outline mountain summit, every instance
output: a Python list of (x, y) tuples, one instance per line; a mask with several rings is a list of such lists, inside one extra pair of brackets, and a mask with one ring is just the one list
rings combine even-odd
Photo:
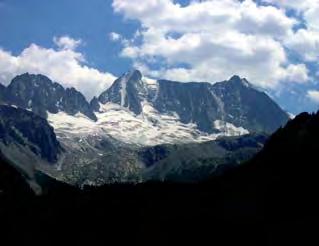
[(0, 100), (4, 119), (0, 120), (0, 149), (7, 159), (28, 171), (31, 180), (33, 180), (33, 170), (39, 170), (50, 176), (71, 184), (84, 185), (99, 185), (112, 182), (138, 182), (145, 180), (191, 180), (198, 179), (221, 170), (227, 165), (235, 165), (248, 159), (262, 147), (265, 140), (263, 133), (271, 133), (288, 121), (289, 117), (270, 97), (251, 86), (247, 80), (234, 75), (230, 80), (213, 84), (204, 82), (200, 83), (194, 82), (184, 83), (166, 80), (155, 80), (144, 77), (138, 70), (131, 70), (114, 81), (113, 85), (89, 103), (82, 94), (73, 88), (66, 88), (42, 75), (23, 74), (14, 78), (7, 87), (0, 86)]
[(134, 70), (125, 74), (116, 80), (111, 87), (104, 92), (98, 97), (98, 101), (103, 105), (110, 103), (117, 104), (128, 109), (137, 115), (143, 114), (143, 104), (150, 105), (161, 114), (176, 115), (183, 124), (195, 123), (199, 130), (208, 133), (217, 133), (223, 131), (222, 127), (230, 124), (237, 128), (242, 127), (250, 132), (265, 132), (270, 133), (276, 130), (280, 126), (287, 122), (289, 118), (287, 113), (282, 110), (271, 98), (264, 93), (257, 90), (245, 79), (243, 79), (238, 76), (234, 76), (229, 80), (213, 84), (209, 83), (184, 83), (166, 80), (159, 80), (157, 81), (142, 77), (142, 74), (138, 70)]
[(108, 102), (112, 102), (120, 105), (129, 109), (136, 114), (140, 114), (142, 111), (142, 107), (141, 102), (144, 98), (145, 94), (147, 93), (147, 89), (143, 80), (142, 79), (142, 74), (137, 70), (133, 70), (126, 73), (117, 79), (109, 89), (108, 89), (99, 96), (98, 99), (103, 105)]
[(91, 119), (96, 121), (96, 117), (90, 107), (84, 96), (74, 88), (64, 88), (60, 84), (53, 82), (47, 77), (43, 75), (35, 75), (26, 73), (14, 78), (6, 89), (6, 99), (9, 103), (22, 108), (28, 109), (37, 114), (45, 118), (46, 118), (48, 113), (56, 114), (60, 111), (63, 111), (71, 115), (75, 115), (77, 113), (82, 113)]
[[(260, 132), (271, 133), (288, 121), (289, 117), (268, 95), (255, 89), (248, 81), (236, 75), (228, 80), (213, 84), (204, 82), (200, 83), (194, 82), (184, 83), (166, 80), (154, 80), (144, 77), (139, 70), (131, 70), (115, 80), (113, 84), (99, 96), (92, 99), (90, 103), (86, 101), (85, 97), (74, 88), (64, 88), (59, 84), (42, 75), (23, 74), (14, 78), (8, 87), (0, 87), (0, 101), (29, 110), (45, 118), (53, 118), (64, 113), (68, 116), (76, 117), (81, 115), (93, 121), (104, 121), (106, 116), (111, 117), (110, 112), (121, 112), (116, 117), (112, 119), (113, 125), (121, 125), (125, 128), (132, 128), (125, 123), (136, 121), (136, 127), (144, 131), (148, 128), (160, 127), (168, 129), (177, 126), (177, 129), (171, 131), (175, 132), (184, 129), (181, 135), (185, 135), (185, 131), (191, 130), (193, 136), (198, 135), (197, 131), (203, 134), (240, 135), (250, 132)], [(101, 112), (106, 115), (101, 120)], [(92, 129), (92, 123), (88, 123), (91, 127)]]

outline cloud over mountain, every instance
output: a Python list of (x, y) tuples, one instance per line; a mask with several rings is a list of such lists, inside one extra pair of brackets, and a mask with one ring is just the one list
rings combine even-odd
[[(300, 30), (295, 31), (295, 27), (300, 24), (300, 20), (294, 16), (288, 15), (283, 6), (279, 7), (272, 4), (259, 4), (251, 0), (240, 1), (234, 0), (191, 1), (188, 5), (183, 6), (170, 0), (152, 0), (148, 1), (126, 0), (113, 0), (113, 8), (116, 13), (122, 14), (125, 18), (139, 21), (141, 26), (138, 31), (139, 35), (124, 43), (121, 55), (132, 59), (139, 68), (151, 76), (186, 81), (218, 81), (233, 74), (239, 74), (247, 78), (264, 88), (277, 88), (281, 83), (294, 82), (304, 83), (309, 80), (308, 68), (303, 61), (293, 61), (288, 57), (287, 49), (300, 50), (298, 38)], [(316, 40), (315, 34), (308, 45), (310, 53), (306, 56), (312, 59)], [(311, 15), (306, 7), (309, 19)]]
[(50, 48), (45, 48), (36, 44), (32, 44), (26, 48), (18, 55), (14, 55), (0, 48), (0, 81), (5, 84), (8, 84), (12, 78), (19, 74), (27, 72), (38, 74), (45, 74), (66, 87), (75, 87), (85, 95), (89, 99), (103, 91), (114, 81), (115, 77), (111, 74), (106, 72), (102, 72), (89, 66), (86, 62), (84, 54), (83, 54), (75, 49), (80, 45), (81, 45), (82, 41), (73, 39), (67, 36), (60, 37), (55, 37), (53, 41), (56, 45), (58, 49)]

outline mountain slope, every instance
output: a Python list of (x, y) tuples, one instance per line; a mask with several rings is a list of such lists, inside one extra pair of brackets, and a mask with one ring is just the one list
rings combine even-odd
[[(234, 76), (228, 81), (225, 81), (214, 84), (206, 83), (183, 83), (165, 80), (160, 80), (156, 81), (142, 77), (142, 74), (138, 70), (134, 70), (125, 74), (115, 81), (113, 85), (94, 100), (95, 110), (98, 111), (97, 100), (102, 104), (110, 103), (115, 103), (127, 108), (137, 115), (143, 115), (143, 106), (146, 102), (161, 114), (176, 115), (183, 124), (196, 124), (198, 130), (208, 133), (216, 133), (225, 131), (222, 126), (228, 124), (243, 128), (250, 132), (265, 132), (270, 133), (274, 131), (279, 127), (287, 122), (289, 118), (287, 114), (264, 93), (258, 91), (251, 86), (247, 80)], [(219, 127), (217, 122), (220, 122)]]
[[(200, 180), (213, 173), (219, 173), (221, 169), (231, 167), (250, 158), (261, 149), (265, 141), (266, 136), (249, 136), (226, 138), (214, 141), (172, 144), (165, 144), (154, 146), (142, 146), (131, 144), (124, 144), (103, 133), (87, 136), (81, 135), (78, 128), (68, 130), (64, 133), (57, 129), (57, 138), (51, 126), (46, 120), (29, 111), (5, 105), (0, 105), (0, 149), (5, 157), (29, 179), (36, 184), (36, 173), (41, 172), (57, 179), (77, 186), (90, 185), (102, 185), (106, 183), (123, 182), (144, 182), (148, 180), (170, 180), (188, 182)], [(64, 115), (64, 120), (71, 116)]]
[(0, 105), (0, 148), (1, 158), (7, 161), (14, 167), (21, 172), (35, 192), (40, 193), (42, 188), (37, 182), (35, 177), (37, 172), (41, 166), (45, 166), (53, 168), (58, 162), (62, 156), (63, 150), (60, 144), (57, 140), (52, 127), (48, 124), (46, 120), (26, 110), (5, 105)]
[[(319, 147), (319, 114), (304, 114), (298, 116), (272, 136), (262, 151), (252, 160), (220, 176), (211, 178), (206, 182), (198, 184), (150, 183), (135, 185), (110, 185), (97, 188), (87, 188), (82, 191), (63, 186), (52, 189), (46, 195), (36, 198), (23, 198), (19, 207), (17, 200), (11, 201), (2, 198), (0, 205), (0, 219), (6, 226), (2, 231), (2, 239), (8, 239), (11, 243), (19, 241), (43, 244), (49, 237), (51, 245), (57, 245), (61, 240), (74, 243), (89, 244), (126, 242), (130, 243), (162, 245), (192, 243), (196, 245), (204, 245), (208, 243), (218, 245), (244, 245), (248, 246), (263, 245), (313, 245), (317, 239), (318, 204), (317, 151)], [(225, 144), (228, 149), (234, 148), (235, 143)], [(97, 221), (103, 221), (102, 225)], [(59, 233), (55, 232), (59, 227)]]
[[(205, 83), (184, 83), (161, 80), (157, 81), (146, 78), (137, 70), (132, 70), (117, 79), (109, 89), (88, 103), (82, 94), (74, 89), (66, 89), (42, 75), (24, 74), (13, 79), (9, 86), (0, 88), (6, 96), (4, 103), (15, 107), (5, 107), (3, 131), (10, 137), (11, 146), (1, 145), (2, 153), (9, 153), (10, 159), (22, 166), (23, 162), (29, 170), (30, 166), (55, 178), (71, 184), (82, 186), (86, 184), (97, 185), (115, 182), (138, 182), (151, 179), (164, 180), (194, 181), (225, 169), (224, 165), (235, 165), (248, 159), (262, 147), (265, 139), (260, 138), (260, 133), (273, 131), (288, 119), (287, 114), (280, 109), (267, 95), (256, 90), (245, 80), (235, 76), (228, 81), (215, 84)], [(26, 118), (36, 122), (41, 121), (31, 113), (44, 117), (41, 130), (29, 123), (22, 130), (22, 135), (34, 138), (36, 128), (38, 133), (35, 144), (29, 140), (25, 143), (16, 136), (12, 137), (15, 131), (9, 127), (19, 125)], [(242, 143), (230, 151), (222, 145), (222, 141)], [(163, 151), (166, 156), (158, 159), (158, 150)], [(242, 139), (252, 139), (253, 146), (248, 142)], [(38, 144), (42, 141), (46, 141), (43, 148)], [(48, 123), (54, 128), (49, 131)], [(224, 140), (223, 137), (237, 137)], [(58, 145), (64, 150), (61, 154)]]
[(5, 102), (6, 88), (5, 86), (0, 83), (0, 103), (1, 103)]
[(6, 95), (5, 102), (32, 111), (37, 114), (48, 119), (58, 133), (65, 135), (68, 131), (73, 132), (76, 128), (79, 132), (79, 137), (85, 137), (104, 133), (124, 143), (136, 144), (145, 146), (172, 143), (199, 142), (216, 139), (221, 136), (236, 136), (259, 132), (270, 133), (288, 121), (288, 115), (264, 93), (255, 90), (247, 81), (236, 76), (227, 81), (214, 84), (206, 83), (183, 83), (161, 80), (157, 81), (146, 78), (137, 70), (132, 70), (116, 80), (111, 87), (88, 103), (82, 94), (71, 88), (66, 89), (42, 75), (36, 75), (24, 74), (13, 79), (9, 86), (0, 89)]
[(103, 104), (108, 102), (112, 102), (120, 105), (127, 108), (134, 113), (138, 115), (142, 112), (141, 100), (145, 97), (147, 92), (144, 84), (142, 80), (142, 74), (136, 70), (131, 71), (125, 74), (114, 82), (111, 87), (101, 94), (97, 99)]
[(223, 104), (223, 111), (227, 113), (223, 115), (223, 120), (250, 130), (252, 132), (263, 132), (272, 133), (280, 127), (285, 125), (289, 119), (288, 114), (279, 107), (266, 93), (256, 90), (246, 79), (242, 79), (237, 76), (233, 76), (229, 81), (220, 82), (213, 85), (212, 87), (212, 91), (217, 98), (222, 98)]
[(26, 178), (20, 173), (10, 164), (9, 163), (2, 153), (0, 151), (0, 201), (2, 201), (5, 197), (16, 196), (14, 197), (22, 196), (22, 197), (30, 195), (30, 196), (34, 195), (34, 193), (29, 186), (26, 181)]
[(32, 113), (25, 110), (4, 105), (0, 105), (0, 132), (1, 140), (3, 144), (8, 146), (12, 144), (20, 144), (27, 147), (32, 152), (36, 155), (40, 155), (41, 157), (49, 162), (56, 162), (58, 158), (58, 154), (62, 151), (61, 147), (55, 136), (53, 129), (43, 118), (39, 117)]
[(64, 89), (60, 84), (52, 82), (50, 79), (42, 75), (34, 75), (26, 73), (14, 78), (9, 85), (6, 90), (7, 95), (6, 99), (7, 103), (12, 104), (25, 109), (29, 109), (35, 113), (45, 118), (47, 117), (47, 112), (56, 114), (60, 111), (66, 112), (71, 115), (75, 115), (77, 113), (82, 113), (92, 120), (96, 120), (95, 116), (84, 96), (74, 88), (70, 88)]
[(248, 135), (240, 137), (226, 137), (215, 140), (202, 143), (191, 143), (175, 146), (177, 145), (162, 145), (144, 148), (139, 151), (139, 156), (148, 167), (145, 171), (145, 178), (151, 180), (158, 180), (176, 182), (194, 182), (204, 180), (210, 176), (219, 175), (226, 171), (227, 169), (231, 169), (252, 158), (263, 146), (267, 139), (267, 135)]
[[(255, 156), (254, 158), (245, 165), (237, 170), (238, 174), (234, 172), (233, 176), (242, 176), (242, 173), (245, 173), (245, 180), (248, 182), (254, 182), (254, 186), (262, 189), (266, 184), (269, 194), (276, 195), (279, 200), (286, 199), (288, 205), (288, 199), (294, 199), (297, 197), (307, 196), (307, 199), (312, 199), (311, 193), (315, 191), (318, 186), (317, 172), (318, 168), (317, 161), (317, 151), (319, 148), (319, 113), (313, 114), (303, 113), (295, 117), (295, 119), (288, 122), (284, 128), (281, 128), (272, 135), (265, 145), (262, 151)], [(300, 205), (305, 201), (301, 199), (297, 204)]]

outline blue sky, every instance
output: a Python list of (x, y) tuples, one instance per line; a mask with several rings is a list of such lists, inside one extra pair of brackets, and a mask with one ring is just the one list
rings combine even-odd
[(251, 0), (240, 1), (232, 0), (189, 1), (151, 0), (54, 0), (0, 0), (0, 82), (7, 85), (15, 75), (24, 72), (43, 73), (66, 86), (74, 86), (90, 98), (107, 88), (115, 78), (133, 67), (140, 69), (146, 77), (163, 78), (181, 81), (207, 81), (214, 82), (228, 79), (233, 73), (245, 77), (258, 87), (266, 91), (286, 110), (295, 114), (302, 111), (313, 111), (319, 108), (318, 64), (319, 50), (319, 20), (313, 12), (319, 8), (319, 2), (315, 0), (295, 0), (287, 1), (259, 0), (258, 3)]
[(50, 47), (54, 46), (52, 38), (66, 35), (76, 39), (81, 39), (86, 43), (78, 49), (83, 52), (91, 65), (101, 70), (109, 71), (117, 75), (122, 73), (127, 70), (131, 63), (130, 59), (119, 59), (118, 57), (121, 47), (108, 39), (108, 33), (113, 32), (122, 33), (126, 35), (132, 35), (140, 23), (132, 21), (123, 21), (122, 16), (113, 13), (111, 1), (107, 0), (56, 0), (52, 1), (48, 0), (29, 0), (25, 1), (17, 0), (0, 0), (5, 5), (0, 8), (0, 28), (2, 35), (0, 35), (0, 46), (6, 50), (10, 51), (17, 55), (25, 48), (33, 42), (44, 47)]

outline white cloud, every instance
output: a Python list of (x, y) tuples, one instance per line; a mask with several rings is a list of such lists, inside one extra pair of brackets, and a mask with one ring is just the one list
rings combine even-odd
[(110, 32), (112, 33), (109, 33), (109, 39), (114, 42), (118, 41), (122, 39), (122, 36), (118, 33), (114, 32)]
[(305, 21), (308, 29), (310, 30), (313, 29), (319, 30), (319, 20), (318, 16), (319, 6), (319, 0), (264, 0), (264, 2), (267, 2), (277, 6), (279, 6), (285, 9), (292, 9), (296, 11), (300, 14), (301, 14)]
[(293, 50), (299, 54), (304, 60), (309, 61), (317, 61), (319, 58), (319, 32), (310, 30), (302, 29), (300, 29), (286, 40), (285, 44), (289, 49)]
[(59, 50), (43, 48), (35, 44), (32, 44), (23, 50), (20, 54), (16, 56), (0, 48), (0, 80), (5, 84), (9, 84), (12, 78), (19, 74), (27, 72), (31, 73), (47, 75), (51, 79), (60, 83), (66, 87), (74, 87), (80, 91), (89, 99), (105, 90), (113, 82), (115, 78), (112, 74), (100, 71), (85, 64), (85, 59), (82, 53), (73, 50), (81, 43), (79, 41), (69, 38), (55, 39), (55, 41), (59, 44)]
[(313, 2), (309, 7), (304, 13), (304, 17), (307, 23), (308, 28), (310, 29), (319, 31), (319, 20), (318, 16), (319, 8), (319, 1), (315, 0)]
[(318, 103), (319, 103), (319, 91), (315, 90), (309, 90), (307, 96), (308, 94), (308, 98), (310, 98), (313, 102)]
[[(235, 0), (225, 0), (193, 1), (184, 7), (170, 0), (151, 0), (147, 1), (131, 0), (113, 0), (113, 7), (115, 12), (123, 14), (125, 18), (137, 20), (142, 24), (139, 32), (142, 42), (136, 42), (132, 41), (123, 46), (122, 56), (131, 58), (147, 75), (185, 81), (219, 81), (236, 74), (245, 77), (254, 83), (265, 88), (274, 88), (283, 81), (304, 82), (308, 79), (308, 70), (304, 64), (291, 64), (286, 55), (284, 41), (294, 35), (293, 27), (299, 21), (292, 17), (288, 17), (284, 9), (273, 6), (261, 6), (250, 0), (239, 1)], [(159, 62), (163, 64), (162, 68), (157, 70), (151, 69), (152, 65)]]
[(288, 36), (285, 41), (285, 45), (290, 49), (296, 52), (306, 61), (312, 62), (318, 60), (319, 56), (319, 20), (318, 16), (319, 10), (319, 0), (264, 0), (264, 1), (288, 10), (291, 9), (295, 10), (300, 15), (303, 20), (303, 24), (305, 27)]
[(292, 64), (287, 67), (286, 72), (287, 72), (286, 79), (289, 82), (293, 82), (300, 83), (307, 82), (309, 79), (308, 74), (309, 72), (306, 66), (307, 65), (302, 64), (294, 65)]
[(68, 50), (75, 50), (78, 46), (82, 44), (82, 40), (81, 39), (77, 40), (71, 38), (67, 36), (63, 36), (61, 37), (54, 37), (53, 39), (54, 43), (58, 46), (59, 49)]
[(298, 11), (304, 11), (310, 8), (315, 4), (319, 2), (318, 0), (263, 0), (263, 2), (268, 3), (279, 6), (284, 8), (297, 10)]

